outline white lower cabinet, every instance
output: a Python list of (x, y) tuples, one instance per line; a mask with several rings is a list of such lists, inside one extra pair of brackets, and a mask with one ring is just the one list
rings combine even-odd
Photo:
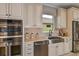
[(53, 44), (54, 43), (50, 44), (49, 45), (49, 56), (56, 56), (63, 55), (64, 54), (64, 50), (63, 46), (64, 48), (64, 43), (62, 41), (61, 43), (57, 43)]
[(56, 50), (55, 49), (56, 45), (54, 44), (49, 44), (48, 55), (51, 56), (56, 56)]
[(34, 55), (33, 51), (34, 53), (34, 49), (33, 42), (29, 42), (31, 43), (25, 43), (24, 47), (25, 45), (24, 51), (24, 55), (27, 56), (33, 56)]
[(65, 54), (70, 52), (72, 49), (71, 43), (72, 45), (72, 43), (70, 39), (66, 38), (64, 40), (64, 52)]
[(60, 42), (62, 43), (57, 43), (56, 50), (57, 48), (57, 55), (63, 55), (64, 53), (64, 42)]

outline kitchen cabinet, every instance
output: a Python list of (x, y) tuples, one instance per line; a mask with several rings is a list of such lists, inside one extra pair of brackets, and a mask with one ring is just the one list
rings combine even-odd
[(7, 16), (8, 10), (7, 9), (7, 5), (8, 7), (7, 3), (0, 3), (0, 18), (6, 18)]
[(63, 46), (64, 43), (62, 41), (61, 43), (49, 44), (49, 56), (57, 56), (65, 54), (64, 53), (64, 44)]
[(71, 14), (73, 14), (71, 16), (73, 21), (74, 20), (79, 21), (79, 8), (72, 7), (68, 10), (71, 10)]
[(48, 48), (49, 54), (47, 55), (52, 56), (56, 56), (57, 55), (56, 52), (57, 52), (56, 49), (56, 45), (54, 44), (49, 44), (49, 50)]
[(67, 38), (64, 38), (64, 54), (69, 53), (72, 51), (72, 41), (69, 37), (65, 37)]
[(33, 42), (28, 42), (24, 44), (24, 55), (27, 56), (33, 56), (34, 55), (33, 51), (34, 53), (34, 48), (33, 44), (34, 46)]
[(58, 12), (57, 23), (57, 28), (66, 28), (66, 9), (62, 8), (58, 8)]
[(64, 47), (63, 43), (64, 45), (63, 41), (62, 43), (58, 43), (56, 47), (57, 51), (57, 55), (63, 55), (64, 53), (64, 48), (62, 47)]
[(73, 20), (77, 20), (78, 18), (78, 9), (76, 9), (74, 8), (72, 12), (74, 13), (72, 13), (73, 15)]
[(69, 53), (70, 51), (70, 39), (66, 38), (64, 40), (64, 53)]
[(24, 12), (23, 11), (24, 15), (23, 14), (24, 23), (25, 27), (37, 27), (41, 28), (42, 26), (42, 20), (41, 22), (42, 18), (41, 20), (42, 16), (41, 18), (42, 14), (42, 4), (25, 4), (23, 8)]
[(72, 51), (72, 38), (69, 38), (69, 50)]
[[(38, 27), (42, 27), (42, 5), (38, 5), (40, 4), (36, 5), (36, 12), (35, 10), (36, 14), (36, 19), (35, 17), (36, 23), (37, 28)], [(39, 7), (38, 8), (38, 6), (39, 6)]]
[(9, 4), (9, 18), (12, 19), (18, 19), (22, 20), (22, 4), (20, 3), (13, 3)]
[(22, 13), (21, 15), (22, 11), (22, 4), (18, 3), (10, 3), (12, 4), (8, 3), (1, 3), (0, 6), (0, 16), (1, 20), (2, 18), (15, 19), (20, 19), (21, 21), (22, 17)]

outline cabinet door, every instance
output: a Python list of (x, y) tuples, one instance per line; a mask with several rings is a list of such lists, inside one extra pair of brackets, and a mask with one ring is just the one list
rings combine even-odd
[(72, 12), (73, 16), (73, 18), (72, 16), (73, 20), (78, 20), (78, 9), (76, 9), (74, 8)]
[(57, 52), (56, 49), (57, 51), (56, 46), (55, 44), (51, 44), (49, 45), (48, 54), (50, 56), (56, 56)]
[(72, 45), (72, 43), (70, 39), (65, 39), (64, 46), (64, 53), (69, 53), (72, 49), (71, 43)]
[(35, 20), (35, 8), (34, 4), (29, 4), (27, 5), (28, 11), (27, 9), (28, 13), (27, 12), (28, 15), (28, 26), (34, 26), (36, 21)]
[(0, 3), (0, 18), (2, 18), (6, 17), (7, 9), (7, 4), (5, 3)]
[(35, 17), (34, 15), (35, 19), (36, 23), (35, 23), (37, 27), (41, 27), (42, 25), (42, 16), (41, 18), (42, 14), (42, 5), (41, 4), (37, 4), (36, 6), (35, 4)]
[(42, 25), (42, 20), (41, 22), (42, 18), (41, 20), (42, 8), (42, 4), (22, 4), (24, 5), (23, 8), (23, 13), (24, 25), (28, 27), (41, 27)]
[(65, 39), (64, 46), (64, 53), (69, 53), (70, 49), (69, 51), (69, 40), (67, 39)]
[(66, 28), (66, 9), (62, 9), (61, 12), (61, 26), (62, 28)]
[(20, 3), (14, 3), (10, 4), (9, 10), (10, 8), (9, 14), (9, 18), (14, 19), (18, 19), (22, 20), (22, 4)]
[(69, 38), (69, 50), (72, 51), (72, 38)]
[(57, 25), (58, 23), (57, 27), (60, 28), (66, 28), (66, 9), (62, 8), (59, 8), (58, 11), (58, 18)]
[(34, 55), (33, 51), (34, 53), (34, 49), (33, 42), (27, 42), (29, 43), (25, 43), (24, 48), (24, 55), (27, 56), (33, 56)]
[(59, 8), (58, 11), (57, 16), (58, 14), (57, 19), (57, 28), (61, 28), (61, 10)]
[(63, 44), (65, 43), (57, 43), (56, 50), (57, 48), (56, 52), (57, 50), (57, 55), (63, 55), (64, 53), (64, 48)]

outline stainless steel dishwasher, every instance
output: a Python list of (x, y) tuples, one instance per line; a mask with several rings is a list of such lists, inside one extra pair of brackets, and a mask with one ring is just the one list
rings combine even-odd
[(49, 40), (46, 40), (42, 41), (34, 42), (34, 56), (48, 56), (48, 48)]

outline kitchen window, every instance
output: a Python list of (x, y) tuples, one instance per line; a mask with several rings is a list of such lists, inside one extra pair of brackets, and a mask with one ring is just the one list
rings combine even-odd
[(42, 25), (43, 23), (42, 31), (45, 33), (49, 32), (49, 30), (54, 30), (54, 16), (46, 14), (43, 14), (42, 17), (43, 21)]

